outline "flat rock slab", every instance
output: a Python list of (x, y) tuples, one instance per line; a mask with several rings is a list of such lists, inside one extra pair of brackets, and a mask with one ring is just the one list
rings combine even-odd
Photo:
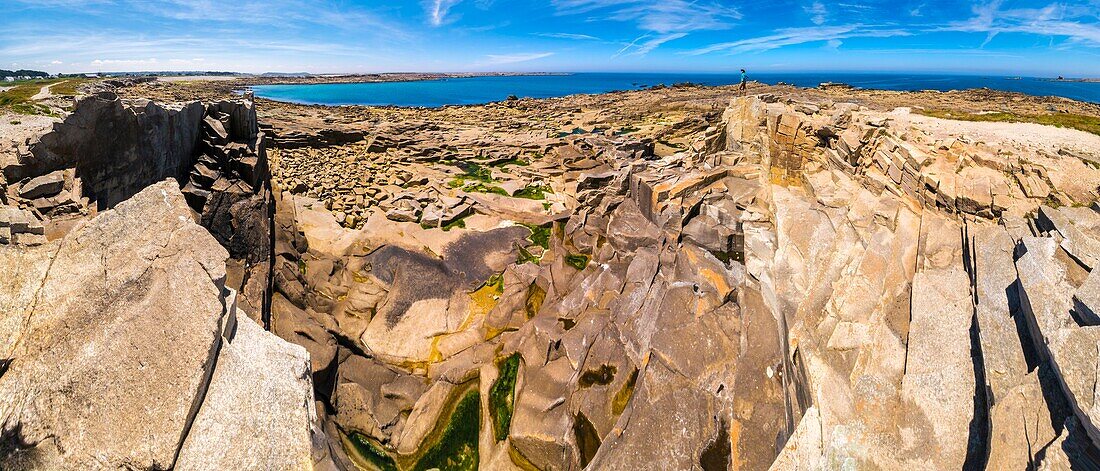
[(975, 375), (970, 351), (971, 345), (970, 332), (973, 308), (968, 286), (969, 280), (963, 266), (962, 235), (958, 224), (941, 216), (924, 214), (919, 247), (917, 271), (913, 279), (908, 349), (905, 374), (901, 392), (907, 411), (901, 435), (910, 440), (913, 447), (911, 460), (930, 463), (940, 469), (962, 469), (967, 453), (967, 441), (959, 438), (969, 436), (969, 425), (974, 413)]
[(286, 342), (264, 329), (241, 311), (236, 310), (236, 334), (223, 342), (216, 367), (201, 408), (182, 447), (175, 468), (179, 470), (248, 469), (280, 470), (311, 470), (310, 427), (315, 418), (310, 371), (309, 356), (303, 347)]
[(212, 369), (224, 304), (222, 289), (226, 252), (206, 231), (192, 221), (177, 184), (169, 180), (152, 186), (69, 234), (65, 239), (17, 256), (30, 261), (24, 274), (37, 276), (4, 280), (16, 295), (5, 299), (7, 312), (24, 313), (21, 330), (6, 348), (12, 361), (0, 380), (0, 446), (10, 451), (0, 459), (3, 469), (166, 469), (172, 467), (187, 426), (199, 406), (202, 390)]
[(65, 185), (64, 171), (60, 170), (51, 173), (33, 178), (19, 188), (19, 194), (22, 198), (31, 199), (56, 195), (61, 192)]

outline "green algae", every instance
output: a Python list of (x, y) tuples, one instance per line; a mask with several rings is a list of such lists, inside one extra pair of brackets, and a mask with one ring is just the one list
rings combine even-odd
[(520, 359), (519, 353), (515, 353), (498, 363), (499, 376), (490, 389), (489, 400), (490, 413), (493, 421), (494, 435), (498, 442), (506, 439), (510, 430), (510, 423), (514, 410), (514, 391)]
[(544, 249), (549, 249), (549, 242), (552, 230), (549, 224), (538, 226), (539, 225), (520, 224), (529, 229), (532, 233), (528, 238), (532, 243), (541, 247)]
[(409, 455), (393, 454), (375, 440), (357, 432), (344, 436), (343, 444), (345, 449), (358, 467), (372, 471), (400, 471), (405, 470), (424, 471), (433, 469), (446, 470), (476, 470), (479, 462), (478, 446), (481, 416), (480, 399), (475, 382), (470, 382), (448, 397), (445, 412), (440, 415), (440, 419), (416, 453)]
[(497, 273), (490, 276), (488, 280), (482, 286), (490, 288), (491, 292), (498, 295), (503, 294), (504, 284), (504, 279), (503, 274)]
[(347, 436), (347, 440), (351, 445), (356, 455), (373, 471), (399, 471), (396, 463), (392, 457), (370, 439), (361, 433), (355, 432)]
[(617, 416), (622, 414), (633, 395), (635, 388), (639, 372), (639, 370), (635, 368), (622, 387), (615, 395), (612, 402), (612, 412)]
[(552, 189), (549, 185), (532, 184), (526, 186), (522, 189), (516, 191), (512, 196), (517, 198), (521, 198), (535, 200), (545, 200), (547, 194), (552, 194), (554, 193)]
[(477, 390), (471, 390), (465, 394), (456, 406), (448, 424), (435, 444), (425, 451), (412, 470), (417, 471), (425, 471), (433, 469), (462, 471), (469, 470), (477, 470), (479, 461), (478, 446), (480, 415), (480, 398)]
[(527, 263), (540, 264), (541, 258), (534, 255), (529, 251), (526, 248), (520, 247), (519, 252), (516, 263), (521, 265)]
[(566, 264), (578, 270), (582, 270), (587, 267), (591, 259), (588, 255), (580, 254), (567, 254), (564, 258)]

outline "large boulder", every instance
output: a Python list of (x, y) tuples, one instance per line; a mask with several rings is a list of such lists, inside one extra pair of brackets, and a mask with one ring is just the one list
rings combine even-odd
[(267, 331), (237, 308), (229, 324), (232, 329), (227, 329), (212, 379), (202, 405), (181, 448), (175, 470), (239, 469), (312, 470), (310, 441), (311, 425), (316, 420), (310, 376), (309, 356), (301, 346), (290, 344)]
[[(8, 356), (12, 360), (7, 372), (0, 378), (0, 436), (5, 436), (1, 466), (12, 469), (171, 468), (184, 434), (202, 399), (201, 393), (214, 366), (219, 327), (225, 310), (223, 290), (225, 250), (192, 220), (176, 183), (170, 180), (152, 186), (60, 240), (38, 249), (30, 258), (50, 260), (40, 277), (22, 280), (35, 294), (14, 299), (18, 303), (2, 315), (21, 315), (22, 322)], [(24, 292), (25, 286), (15, 286), (15, 293)]]
[[(167, 469), (176, 464), (182, 443), (190, 442), (198, 453), (218, 456), (226, 463), (255, 463), (263, 467), (298, 463), (309, 442), (308, 429), (312, 404), (305, 353), (240, 321), (233, 341), (225, 342), (221, 337), (239, 316), (225, 314), (236, 308), (224, 286), (226, 250), (194, 221), (176, 182), (168, 180), (151, 186), (58, 239), (38, 248), (0, 247), (0, 264), (20, 267), (16, 277), (4, 277), (0, 323), (5, 329), (0, 345), (5, 364), (0, 377), (0, 469)], [(229, 436), (235, 425), (245, 424), (255, 440), (232, 443), (237, 450), (218, 449), (215, 445), (227, 445), (209, 437)], [(253, 405), (242, 414), (233, 410), (249, 399)]]

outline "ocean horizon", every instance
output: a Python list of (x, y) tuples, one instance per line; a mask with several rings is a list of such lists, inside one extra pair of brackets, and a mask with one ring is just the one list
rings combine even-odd
[[(646, 88), (687, 82), (709, 86), (731, 85), (740, 82), (740, 74), (710, 73), (567, 73), (528, 75), (464, 77), (413, 81), (317, 84), (258, 85), (250, 87), (258, 97), (291, 103), (334, 106), (351, 105), (419, 107), (437, 107), (453, 105), (475, 105), (505, 100), (510, 96), (522, 98), (549, 98), (580, 94), (593, 94)], [(827, 82), (847, 84), (857, 88), (902, 91), (936, 90), (945, 91), (985, 88), (1043, 96), (1054, 96), (1100, 104), (1100, 82), (1062, 81), (1037, 77), (1016, 77), (991, 75), (870, 73), (766, 73), (754, 74), (750, 72), (747, 79), (771, 85), (782, 83), (803, 87), (814, 87)]]

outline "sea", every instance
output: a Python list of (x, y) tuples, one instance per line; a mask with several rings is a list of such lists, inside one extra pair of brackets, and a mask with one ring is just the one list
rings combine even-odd
[[(287, 102), (322, 105), (363, 105), (415, 107), (438, 107), (450, 105), (470, 105), (501, 101), (513, 95), (522, 98), (545, 98), (581, 94), (593, 94), (688, 82), (711, 86), (735, 84), (740, 81), (740, 74), (664, 73), (577, 73), (549, 75), (486, 76), (398, 82), (272, 85), (251, 86), (258, 97)], [(1044, 96), (1057, 96), (1100, 104), (1100, 82), (1057, 81), (1045, 78), (968, 75), (928, 75), (829, 73), (765, 73), (757, 74), (749, 73), (748, 79), (770, 84), (783, 83), (806, 87), (815, 87), (824, 82), (844, 83), (858, 88), (892, 90), (936, 90), (943, 91), (986, 88)]]

